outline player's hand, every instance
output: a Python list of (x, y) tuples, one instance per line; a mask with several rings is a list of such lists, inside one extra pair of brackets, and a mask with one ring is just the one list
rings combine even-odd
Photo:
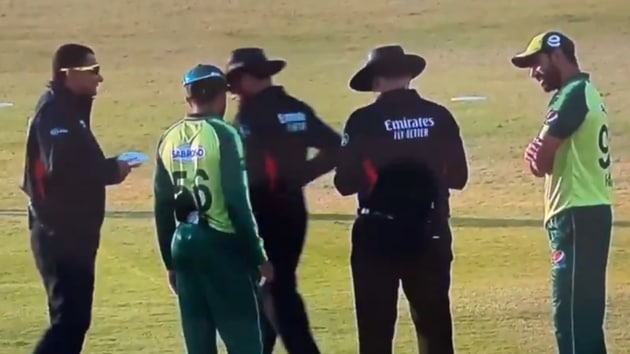
[(173, 294), (177, 294), (177, 288), (176, 273), (173, 271), (168, 270), (167, 275), (169, 286)]
[(265, 261), (259, 268), (260, 273), (262, 278), (261, 280), (261, 284), (272, 282), (274, 279), (274, 270), (273, 266), (270, 261)]
[(117, 161), (118, 166), (119, 180), (120, 182), (124, 181), (131, 171), (132, 168), (127, 162), (118, 160), (120, 161)]
[(530, 171), (533, 176), (540, 178), (545, 176), (545, 173), (539, 171), (532, 161), (529, 163)]
[(535, 138), (527, 147), (525, 150), (524, 157), (525, 161), (530, 162), (530, 163), (534, 161), (535, 161), (536, 154), (537, 154), (542, 144), (542, 140), (539, 138)]

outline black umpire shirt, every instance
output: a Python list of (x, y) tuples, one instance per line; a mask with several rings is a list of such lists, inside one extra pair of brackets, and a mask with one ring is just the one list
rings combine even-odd
[(30, 199), (29, 215), (42, 224), (65, 235), (69, 233), (82, 238), (81, 230), (97, 237), (104, 219), (106, 186), (120, 182), (117, 162), (115, 158), (106, 159), (90, 128), (90, 118), (92, 103), (92, 97), (78, 97), (61, 85), (54, 85), (41, 96), (27, 132), (26, 157), (23, 183), (22, 188)]
[(449, 196), (449, 189), (463, 189), (468, 179), (468, 167), (464, 148), (457, 122), (447, 108), (421, 97), (414, 89), (398, 89), (381, 94), (375, 102), (353, 112), (347, 121), (344, 130), (338, 164), (334, 181), (336, 187), (343, 196), (358, 193), (359, 208), (368, 208), (370, 192), (376, 182), (380, 171), (389, 165), (396, 163), (415, 162), (430, 169), (433, 173), (437, 182), (437, 201), (435, 207), (441, 219), (450, 217)]
[[(289, 206), (284, 203), (292, 200), (300, 202), (302, 195), (302, 187), (334, 168), (341, 139), (340, 135), (323, 122), (309, 105), (287, 94), (282, 86), (272, 86), (252, 97), (245, 98), (241, 103), (235, 122), (240, 131), (244, 141), (251, 200), (254, 207), (273, 207), (276, 202), (278, 207)], [(309, 148), (316, 148), (321, 152), (310, 160), (307, 156)]]

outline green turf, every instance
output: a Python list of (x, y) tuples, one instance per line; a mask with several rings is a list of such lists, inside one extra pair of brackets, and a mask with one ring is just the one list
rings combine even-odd
[[(624, 333), (630, 326), (630, 285), (627, 226), (630, 216), (628, 179), (629, 123), (624, 114), (630, 110), (627, 59), (630, 32), (627, 26), (630, 3), (623, 0), (573, 0), (510, 2), (499, 0), (415, 0), (223, 1), (115, 0), (110, 2), (77, 0), (0, 0), (0, 100), (16, 103), (12, 109), (0, 109), (0, 178), (6, 187), (0, 190), (0, 224), (3, 242), (0, 251), (0, 353), (27, 353), (46, 323), (44, 294), (30, 257), (23, 213), (25, 199), (17, 188), (21, 178), (26, 120), (49, 75), (51, 53), (64, 41), (82, 41), (95, 47), (106, 79), (94, 111), (94, 130), (110, 154), (133, 148), (152, 154), (160, 132), (185, 111), (180, 84), (181, 74), (201, 60), (223, 64), (232, 48), (247, 45), (265, 46), (270, 56), (287, 58), (289, 66), (277, 79), (295, 94), (310, 102), (326, 120), (339, 129), (352, 109), (373, 97), (349, 92), (346, 82), (374, 45), (397, 42), (425, 56), (429, 64), (426, 73), (414, 83), (423, 94), (449, 105), (459, 119), (471, 160), (471, 178), (469, 188), (453, 197), (456, 260), (454, 269), (453, 300), (459, 353), (553, 353), (548, 284), (549, 254), (540, 219), (542, 201), (540, 181), (530, 177), (521, 160), (522, 149), (536, 133), (544, 114), (547, 98), (525, 73), (511, 68), (508, 57), (525, 46), (530, 36), (547, 29), (562, 29), (576, 39), (582, 64), (605, 95), (610, 115), (617, 192), (615, 236), (609, 281), (608, 339), (613, 354), (630, 349), (630, 338)], [(174, 300), (168, 290), (155, 245), (150, 210), (152, 165), (136, 170), (124, 185), (110, 190), (109, 208), (100, 255), (94, 322), (87, 344), (87, 353), (183, 353)], [(307, 188), (312, 218), (300, 279), (318, 341), (326, 353), (343, 354), (357, 352), (348, 264), (348, 232), (354, 199), (337, 197), (327, 175)], [(401, 319), (395, 342), (399, 353), (412, 353), (414, 343), (405, 303), (401, 300)], [(489, 97), (487, 102), (449, 104), (450, 96), (478, 93)]]

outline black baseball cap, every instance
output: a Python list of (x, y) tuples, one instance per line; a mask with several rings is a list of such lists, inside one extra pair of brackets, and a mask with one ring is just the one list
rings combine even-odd
[(512, 57), (511, 61), (513, 65), (519, 68), (529, 68), (532, 64), (532, 60), (538, 53), (549, 53), (555, 50), (561, 50), (567, 57), (575, 59), (575, 44), (571, 39), (562, 33), (555, 31), (550, 31), (539, 34), (532, 38), (524, 51)]

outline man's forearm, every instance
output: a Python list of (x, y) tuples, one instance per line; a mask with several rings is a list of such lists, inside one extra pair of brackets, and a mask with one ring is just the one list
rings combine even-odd
[(161, 257), (165, 266), (168, 270), (172, 269), (171, 245), (176, 226), (174, 215), (174, 209), (170, 206), (158, 201), (154, 206), (154, 212), (156, 231)]
[(359, 185), (361, 179), (357, 177), (358, 178), (350, 178), (344, 174), (337, 171), (333, 179), (334, 185), (338, 192), (343, 196), (348, 196), (357, 193), (361, 189)]
[(105, 169), (105, 159), (95, 161), (83, 152), (79, 152), (73, 154), (68, 146), (52, 146), (46, 151), (41, 152), (46, 157), (44, 164), (48, 175), (53, 178), (66, 181), (71, 185), (105, 185), (108, 175)]
[(228, 215), (233, 224), (236, 233), (244, 238), (248, 253), (252, 258), (256, 266), (262, 264), (266, 259), (261, 239), (258, 235), (257, 225), (251, 207), (248, 196), (248, 189), (245, 180), (245, 174), (240, 165), (232, 166), (225, 164), (221, 168), (222, 176), (222, 180), (226, 203), (228, 211)]
[(154, 203), (154, 214), (157, 237), (161, 256), (165, 266), (168, 270), (172, 269), (171, 250), (171, 242), (176, 228), (175, 217), (175, 209), (173, 197), (173, 186), (168, 172), (165, 168), (159, 156), (156, 160), (156, 168), (154, 176), (154, 187), (153, 191)]
[(121, 183), (122, 181), (118, 165), (118, 161), (116, 157), (112, 157), (104, 160), (104, 167), (105, 185), (115, 185)]
[(449, 189), (461, 190), (465, 187), (468, 180), (468, 168), (465, 160), (460, 163), (456, 165), (451, 168), (447, 168), (445, 172), (447, 184)]
[(252, 261), (255, 266), (258, 266), (265, 262), (267, 258), (264, 251), (262, 239), (258, 236), (255, 224), (249, 221), (254, 219), (253, 214), (247, 215), (247, 211), (235, 206), (228, 207), (228, 212), (233, 223), (237, 234), (244, 238), (245, 243), (248, 255), (252, 257)]
[(309, 183), (334, 169), (336, 161), (336, 156), (335, 151), (327, 150), (321, 150), (315, 157), (308, 161), (306, 165), (305, 178), (304, 185)]
[(444, 171), (445, 178), (449, 189), (462, 190), (468, 181), (469, 175), (468, 163), (463, 141), (459, 135), (452, 140), (447, 148), (448, 153), (446, 155), (446, 167)]
[(245, 169), (242, 152), (242, 144), (238, 134), (222, 124), (215, 123), (215, 128), (219, 135), (221, 143), (220, 146), (220, 161), (221, 187), (223, 191), (229, 217), (237, 234), (244, 239), (244, 243), (248, 254), (255, 266), (259, 266), (266, 261), (266, 256), (263, 249), (262, 241), (258, 236), (258, 231), (254, 216), (252, 211), (248, 193), (247, 176)]

